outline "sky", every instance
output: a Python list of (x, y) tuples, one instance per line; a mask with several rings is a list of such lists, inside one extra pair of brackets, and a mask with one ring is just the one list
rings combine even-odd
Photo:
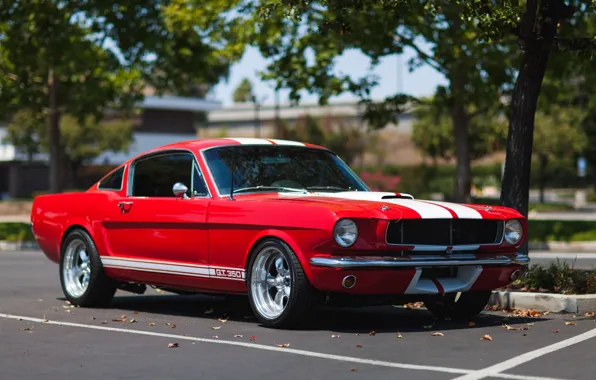
[[(387, 96), (394, 95), (400, 87), (399, 78), (401, 78), (401, 91), (417, 97), (432, 95), (438, 85), (446, 83), (444, 77), (432, 68), (426, 65), (419, 68), (410, 73), (407, 66), (407, 62), (414, 54), (412, 50), (407, 50), (399, 58), (395, 55), (383, 58), (373, 72), (379, 77), (379, 85), (372, 90), (372, 99), (382, 99)], [(215, 87), (212, 97), (222, 102), (225, 107), (233, 104), (232, 95), (235, 89), (245, 77), (250, 79), (258, 99), (264, 99), (263, 104), (274, 104), (274, 85), (259, 80), (258, 72), (266, 68), (267, 62), (256, 49), (251, 47), (247, 49), (241, 61), (232, 66), (230, 75), (227, 81), (223, 81)], [(335, 70), (356, 78), (366, 75), (369, 70), (370, 60), (359, 51), (348, 51), (337, 59)], [(319, 99), (314, 94), (303, 93), (301, 102), (308, 103), (315, 102)], [(329, 100), (331, 101), (355, 99), (354, 95), (344, 94)], [(280, 90), (280, 103), (288, 102), (288, 91)]]

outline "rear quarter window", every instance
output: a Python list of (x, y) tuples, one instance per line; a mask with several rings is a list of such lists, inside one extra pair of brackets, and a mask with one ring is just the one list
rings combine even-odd
[(98, 190), (121, 190), (123, 185), (124, 166), (122, 166), (101, 180), (98, 186)]

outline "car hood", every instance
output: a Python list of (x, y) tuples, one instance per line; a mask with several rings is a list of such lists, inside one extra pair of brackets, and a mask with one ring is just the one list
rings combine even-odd
[(498, 206), (475, 204), (461, 204), (448, 202), (424, 200), (416, 200), (409, 194), (385, 192), (366, 192), (346, 191), (348, 192), (294, 193), (280, 193), (264, 197), (272, 200), (298, 202), (304, 202), (312, 204), (327, 205), (337, 212), (355, 210), (367, 211), (370, 217), (393, 219), (407, 218), (422, 219), (498, 219), (521, 218), (523, 216), (513, 209)]

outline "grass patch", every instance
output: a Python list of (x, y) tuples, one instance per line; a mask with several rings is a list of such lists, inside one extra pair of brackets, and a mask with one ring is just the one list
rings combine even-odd
[(33, 241), (34, 237), (29, 225), (26, 223), (0, 223), (0, 241), (2, 240), (14, 242), (25, 241)]
[(508, 286), (502, 289), (506, 291), (531, 292), (581, 295), (582, 294), (596, 294), (596, 270), (583, 270), (575, 269), (567, 263), (558, 260), (547, 264), (543, 264), (531, 265), (520, 279)]

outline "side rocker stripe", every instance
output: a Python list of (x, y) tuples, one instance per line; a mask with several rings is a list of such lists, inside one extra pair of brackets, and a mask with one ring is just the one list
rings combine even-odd
[(158, 273), (186, 276), (210, 278), (218, 278), (232, 280), (243, 281), (245, 277), (245, 270), (238, 268), (221, 267), (217, 266), (211, 267), (206, 265), (186, 264), (153, 260), (142, 260), (127, 258), (105, 257), (101, 257), (102, 265), (107, 268), (131, 270)]

